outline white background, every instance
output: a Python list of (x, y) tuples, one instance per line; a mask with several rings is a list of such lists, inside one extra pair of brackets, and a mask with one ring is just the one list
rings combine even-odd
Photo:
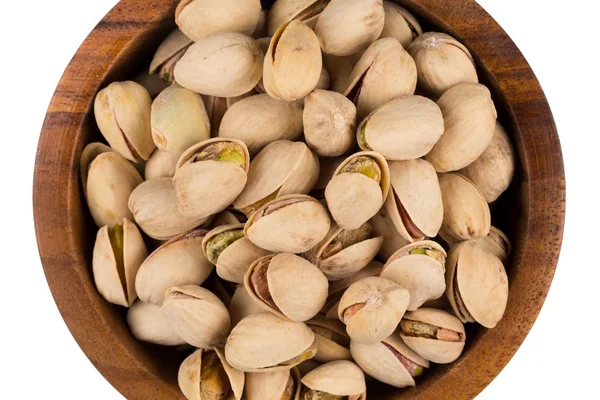
[[(597, 290), (600, 284), (597, 229), (599, 225), (598, 168), (600, 162), (599, 41), (596, 2), (591, 0), (554, 1), (550, 0), (479, 0), (480, 4), (502, 25), (524, 53), (539, 78), (553, 110), (563, 147), (567, 177), (567, 220), (563, 249), (554, 283), (539, 319), (519, 352), (493, 383), (479, 396), (478, 400), (517, 399), (599, 399), (597, 362), (599, 357)], [(123, 399), (94, 368), (77, 346), (61, 318), (48, 289), (38, 256), (33, 227), (31, 192), (36, 146), (45, 111), (64, 68), (87, 34), (114, 4), (116, 0), (2, 1), (0, 80), (0, 158), (1, 170), (0, 279), (2, 312), (0, 325), (2, 381), (0, 399)]]

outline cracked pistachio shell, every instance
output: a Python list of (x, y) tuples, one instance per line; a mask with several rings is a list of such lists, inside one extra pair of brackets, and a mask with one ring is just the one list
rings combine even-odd
[(318, 156), (327, 157), (335, 157), (346, 153), (354, 143), (356, 127), (356, 108), (352, 102), (339, 93), (317, 89), (310, 93), (305, 99), (303, 116), (304, 128), (304, 134), (307, 144)]
[(385, 17), (382, 0), (331, 0), (322, 12), (315, 28), (321, 47), (325, 53), (341, 56), (346, 56), (355, 54), (365, 49), (379, 37), (383, 29)]
[(175, 64), (183, 55), (188, 48), (193, 44), (193, 40), (188, 37), (179, 29), (174, 29), (163, 41), (160, 45), (155, 54), (149, 68), (149, 74), (159, 74), (161, 81), (172, 82), (174, 77), (172, 75), (173, 69)]
[[(178, 162), (173, 180), (179, 208), (182, 214), (192, 216), (196, 218), (208, 217), (224, 210), (233, 202), (246, 186), (250, 157), (246, 145), (241, 141), (235, 139), (213, 138), (194, 145), (182, 154)], [(205, 150), (214, 145), (224, 147), (217, 149), (218, 154), (206, 154), (207, 159), (197, 159), (197, 157), (203, 155)]]
[(175, 14), (175, 21), (181, 30), (185, 34), (196, 42), (215, 34), (233, 32), (250, 35), (255, 31), (261, 16), (261, 4), (260, 0), (182, 0), (177, 7)]
[(511, 252), (511, 245), (510, 241), (506, 235), (499, 229), (491, 225), (490, 230), (486, 236), (475, 240), (479, 245), (496, 256), (505, 264)]
[[(356, 104), (358, 120), (361, 121), (376, 109), (399, 97), (414, 95), (417, 83), (417, 71), (413, 60), (397, 39), (393, 38), (384, 38), (378, 40), (367, 49), (352, 70), (344, 88), (343, 94)], [(424, 116), (422, 120), (428, 120)]]
[(218, 276), (222, 279), (232, 282), (238, 283), (243, 283), (245, 275), (251, 264), (258, 259), (269, 254), (269, 252), (258, 247), (243, 235), (244, 223), (239, 224), (220, 226), (207, 233), (202, 243), (202, 250), (205, 257), (216, 265), (216, 271)]
[[(379, 260), (388, 260), (391, 255), (399, 249), (410, 243), (398, 232), (387, 211), (386, 207), (382, 207), (379, 211), (370, 221), (376, 236), (381, 236), (383, 239), (382, 245), (378, 253)], [(391, 196), (388, 196), (387, 204)]]
[[(127, 207), (127, 203), (130, 195), (143, 181), (135, 167), (118, 153), (111, 151), (106, 151), (94, 157), (87, 167), (87, 171), (83, 171), (82, 179), (86, 184), (86, 197), (89, 208), (96, 225), (100, 227), (107, 225), (111, 226), (121, 222), (124, 218), (133, 219), (133, 215)], [(93, 155), (90, 149), (89, 157)], [(106, 150), (99, 147), (100, 151)]]
[(385, 206), (387, 212), (399, 233), (407, 240), (411, 242), (426, 237), (435, 237), (438, 233), (443, 221), (444, 211), (442, 196), (437, 175), (433, 166), (423, 159), (416, 159), (404, 161), (389, 161), (391, 189), (393, 195), (388, 196)]
[[(383, 264), (377, 261), (371, 261), (367, 266), (348, 278), (337, 281), (330, 282), (329, 289), (329, 295), (325, 306), (322, 311), (327, 314), (327, 318), (338, 319), (337, 310), (337, 304), (341, 298), (346, 289), (356, 282), (368, 277), (379, 276), (382, 270)], [(335, 309), (335, 315), (333, 315), (333, 309)]]
[(128, 160), (135, 162), (139, 159), (147, 160), (155, 148), (155, 144), (152, 140), (150, 118), (152, 101), (148, 92), (144, 87), (133, 81), (113, 82), (97, 94), (94, 103), (94, 113), (97, 124), (102, 134), (112, 148)]
[(474, 183), (480, 190), (488, 203), (495, 201), (509, 187), (514, 175), (516, 160), (515, 151), (506, 131), (497, 121), (491, 142), (483, 153), (472, 163), (459, 172), (464, 175)]
[(250, 91), (239, 96), (233, 97), (219, 97), (203, 95), (203, 98), (207, 114), (209, 118), (211, 129), (211, 136), (214, 137), (218, 136), (219, 130), (224, 116), (228, 109), (238, 102), (248, 97), (256, 95), (255, 89)]
[(162, 245), (146, 258), (137, 273), (135, 284), (140, 300), (158, 305), (163, 303), (165, 292), (169, 287), (194, 284), (199, 286), (206, 280), (214, 268), (212, 264), (208, 262), (202, 253), (201, 248), (202, 241), (207, 231), (202, 229), (197, 229), (175, 237)]
[(127, 310), (127, 322), (134, 337), (139, 340), (160, 345), (169, 346), (177, 346), (187, 344), (177, 333), (166, 319), (163, 311), (161, 307), (153, 304), (141, 301), (137, 301)]
[[(408, 311), (413, 311), (422, 306), (426, 301), (440, 298), (444, 293), (446, 288), (445, 275), (445, 265), (444, 267), (446, 253), (440, 245), (432, 241), (421, 241), (407, 245), (393, 254), (384, 266), (380, 276), (395, 282), (410, 292), (410, 301), (407, 307)], [(427, 254), (410, 254), (414, 251), (437, 251), (437, 257), (435, 258)]]
[(327, 363), (311, 371), (302, 378), (302, 384), (308, 388), (338, 396), (348, 396), (358, 400), (366, 400), (366, 387), (365, 376), (362, 370), (353, 362), (345, 360), (340, 360)]
[(379, 342), (394, 332), (407, 309), (410, 299), (409, 291), (392, 281), (381, 277), (368, 277), (352, 284), (343, 294), (338, 309), (338, 318), (345, 323), (347, 332), (353, 341), (368, 344)]
[(109, 152), (113, 152), (112, 148), (102, 143), (98, 142), (94, 142), (87, 144), (82, 152), (80, 159), (80, 174), (83, 192), (87, 200), (87, 181), (89, 172), (89, 168), (91, 164), (95, 159), (95, 158), (101, 154)]
[(300, 400), (301, 376), (297, 367), (290, 370), (284, 370), (275, 372), (261, 373), (246, 373), (246, 379), (244, 391), (244, 398), (247, 400)]
[(111, 303), (128, 307), (137, 299), (135, 284), (136, 274), (148, 253), (143, 239), (137, 227), (127, 219), (124, 219), (113, 227), (104, 226), (98, 232), (94, 247), (92, 263), (94, 280), (97, 288), (102, 297)]
[(362, 344), (352, 340), (350, 346), (352, 355), (355, 361), (365, 373), (371, 376), (381, 382), (400, 388), (416, 385), (415, 380), (406, 368), (389, 347), (393, 348), (397, 352), (407, 359), (421, 367), (429, 368), (429, 362), (411, 349), (404, 343), (396, 332), (381, 342), (373, 344)]
[(362, 53), (355, 54), (355, 55), (340, 57), (332, 55), (326, 53), (322, 53), (324, 67), (326, 68), (330, 76), (331, 81), (330, 86), (332, 91), (343, 94), (347, 86), (347, 82), (354, 67), (360, 59), (362, 55)]
[(312, 29), (314, 29), (320, 14), (329, 0), (276, 0), (269, 11), (268, 20), (268, 28), (267, 32), (270, 37), (276, 32), (278, 28), (295, 19), (303, 21)]
[(437, 103), (443, 115), (444, 121), (444, 133), (425, 159), (433, 165), (438, 172), (446, 172), (459, 170), (467, 166), (477, 159), (485, 150), (491, 141), (495, 130), (497, 113), (489, 91), (485, 86), (475, 83), (462, 83), (451, 88), (442, 95)]
[[(226, 360), (222, 349), (218, 348), (211, 349), (198, 349), (184, 360), (179, 369), (178, 374), (178, 383), (181, 390), (185, 397), (190, 400), (212, 400), (216, 398), (226, 400), (240, 400), (244, 389), (245, 377), (244, 373), (233, 368), (229, 364)], [(203, 370), (203, 358), (214, 351), (220, 365), (210, 365), (214, 368), (213, 370), (207, 369)], [(214, 380), (208, 382), (203, 382), (202, 377), (202, 372)], [(223, 385), (227, 387), (227, 393), (222, 397), (213, 397), (216, 396), (222, 396)], [(218, 375), (224, 373), (226, 376)], [(224, 382), (225, 378), (229, 382)]]
[(201, 94), (220, 97), (233, 97), (242, 95), (253, 89), (260, 80), (262, 73), (263, 55), (257, 43), (251, 38), (242, 34), (229, 32), (217, 34), (198, 41), (190, 47), (176, 65), (174, 72), (176, 82), (183, 87)]
[(321, 362), (328, 362), (340, 360), (352, 360), (349, 348), (349, 343), (350, 339), (345, 330), (345, 325), (336, 319), (328, 319), (324, 316), (319, 314), (306, 323), (312, 329), (315, 334), (315, 339), (317, 347), (317, 353), (313, 359)]
[(232, 105), (223, 116), (219, 131), (219, 137), (232, 138), (243, 141), (247, 146), (251, 156), (257, 155), (267, 144), (280, 140), (296, 141), (302, 136), (303, 129), (302, 110), (302, 104), (297, 102), (287, 102), (275, 99), (264, 93), (248, 97)]
[(415, 95), (397, 98), (382, 106), (374, 111), (362, 121), (357, 131), (357, 139), (361, 149), (380, 152), (387, 160), (395, 160), (399, 161), (415, 159), (428, 154), (444, 134), (444, 122), (441, 109), (434, 102), (424, 97)]
[[(369, 151), (354, 153), (339, 165), (333, 177), (325, 189), (325, 196), (328, 207), (335, 222), (343, 229), (350, 230), (357, 229), (375, 215), (383, 205), (388, 195), (390, 184), (389, 170), (387, 162), (380, 153)], [(379, 182), (365, 174), (372, 173), (375, 167), (364, 166), (369, 169), (365, 172), (343, 171), (347, 166), (364, 158), (374, 161), (377, 171), (375, 175), (379, 177)]]
[(408, 10), (393, 2), (384, 0), (383, 5), (385, 13), (385, 21), (383, 30), (381, 34), (380, 38), (391, 37), (395, 38), (400, 41), (400, 42), (404, 48), (408, 48), (411, 43), (420, 35), (423, 33), (422, 29), (418, 21)]
[[(275, 255), (267, 255), (255, 261), (248, 270), (244, 278), (244, 284), (250, 296), (266, 310), (284, 319), (299, 322), (304, 322), (314, 317), (324, 306), (328, 293), (328, 280), (319, 269), (308, 261), (296, 255), (288, 253), (282, 253)], [(272, 303), (267, 303), (261, 294), (266, 289)], [(266, 272), (258, 273), (259, 268), (262, 264), (262, 268), (267, 268)]]
[(276, 99), (288, 101), (294, 101), (303, 98), (315, 89), (320, 79), (322, 68), (322, 58), (317, 37), (311, 29), (298, 19), (280, 27), (273, 35), (268, 51), (264, 59), (264, 69), (263, 82), (265, 90), (270, 96)]
[(421, 308), (415, 311), (406, 313), (403, 320), (420, 322), (459, 333), (463, 339), (459, 341), (448, 341), (422, 337), (407, 336), (400, 330), (400, 336), (405, 343), (413, 350), (426, 359), (437, 364), (447, 364), (453, 362), (460, 357), (465, 345), (465, 331), (464, 326), (458, 318), (445, 311), (431, 308)]
[(488, 234), (491, 224), (491, 217), (489, 207), (485, 199), (479, 190), (473, 183), (463, 176), (457, 173), (438, 174), (444, 207), (444, 217), (442, 226), (439, 233), (442, 238), (448, 243), (452, 243), (463, 240), (475, 239), (484, 237)]
[(230, 328), (230, 318), (227, 309), (218, 297), (208, 290), (196, 285), (173, 286), (166, 290), (162, 308), (167, 319), (172, 325), (176, 332), (190, 345), (200, 348), (205, 348), (222, 345), (225, 341)]
[(194, 145), (210, 138), (210, 122), (201, 96), (187, 89), (173, 85), (161, 92), (152, 104), (151, 122), (152, 126), (152, 137), (157, 147), (178, 157), (189, 148)]
[(501, 261), (493, 254), (478, 245), (473, 241), (464, 241), (450, 248), (447, 261), (446, 278), (448, 283), (446, 293), (453, 311), (463, 323), (476, 322), (487, 328), (494, 328), (502, 317), (506, 308), (509, 288), (507, 274)]
[(248, 180), (244, 189), (233, 204), (235, 209), (243, 211), (248, 216), (265, 204), (265, 200), (292, 194), (306, 194), (313, 188), (319, 176), (319, 162), (317, 158), (304, 143), (281, 140), (269, 144), (252, 160), (248, 174)]
[(257, 303), (250, 295), (243, 284), (237, 287), (235, 291), (228, 309), (231, 317), (231, 325), (232, 329), (244, 318), (252, 314), (263, 313), (265, 312), (264, 308)]
[(291, 369), (305, 360), (313, 357), (316, 352), (314, 333), (304, 323), (284, 320), (271, 313), (259, 313), (246, 316), (231, 332), (225, 346), (225, 354), (228, 362), (236, 369), (246, 372), (274, 372)]
[(170, 153), (157, 149), (151, 156), (145, 166), (145, 170), (144, 175), (146, 180), (161, 178), (170, 178), (174, 175), (178, 159), (179, 158)]
[(414, 59), (417, 66), (419, 86), (435, 96), (439, 96), (452, 87), (461, 83), (478, 83), (478, 78), (474, 60), (468, 49), (454, 38), (444, 33), (432, 32), (427, 32), (416, 38), (408, 48), (409, 52)]

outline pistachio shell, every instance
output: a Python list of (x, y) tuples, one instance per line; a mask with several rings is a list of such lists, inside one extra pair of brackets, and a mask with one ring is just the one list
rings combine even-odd
[(187, 344), (177, 333), (166, 319), (161, 307), (150, 303), (146, 303), (138, 300), (127, 310), (127, 322), (134, 337), (139, 340), (156, 344), (168, 346), (175, 346)]
[(384, 8), (381, 0), (331, 0), (322, 12), (315, 28), (321, 47), (325, 53), (341, 56), (346, 56), (358, 53), (366, 48), (380, 36), (384, 26)]
[(354, 396), (366, 393), (366, 386), (364, 373), (357, 365), (350, 361), (342, 360), (340, 361), (334, 361), (323, 365), (310, 372), (302, 378), (302, 383), (308, 388), (335, 395), (342, 396)]
[(175, 20), (180, 29), (189, 37), (195, 41), (199, 41), (211, 35), (226, 32), (238, 32), (247, 35), (251, 35), (254, 31), (260, 19), (261, 13), (261, 4), (260, 0), (221, 0), (217, 1), (205, 0), (182, 0), (177, 7), (175, 14)]
[(98, 155), (109, 152), (114, 151), (109, 147), (102, 143), (96, 142), (91, 143), (87, 144), (82, 152), (80, 159), (80, 174), (82, 186), (83, 192), (87, 200), (87, 182), (89, 170), (90, 165)]
[(174, 71), (177, 84), (195, 92), (218, 97), (233, 97), (243, 95), (255, 87), (261, 78), (262, 71), (263, 55), (257, 43), (250, 37), (237, 33), (219, 33), (198, 41), (189, 48), (183, 57), (177, 64)]
[(161, 178), (171, 177), (174, 175), (178, 158), (170, 153), (157, 149), (152, 154), (145, 166), (145, 171), (144, 175), (146, 180)]
[(323, 60), (323, 64), (330, 76), (331, 80), (331, 85), (330, 83), (331, 90), (339, 93), (343, 93), (347, 86), (347, 82), (357, 62), (361, 59), (362, 53), (355, 54), (355, 55), (340, 57), (324, 53), (322, 54)]
[(277, 0), (274, 3), (269, 12), (268, 21), (268, 35), (271, 36), (276, 32), (278, 28), (285, 24), (290, 22), (294, 19), (298, 19), (307, 23), (312, 20), (316, 20), (326, 4), (327, 4), (327, 0)]
[[(328, 362), (340, 360), (351, 360), (351, 356), (349, 348), (349, 337), (346, 333), (344, 324), (336, 319), (328, 319), (322, 315), (317, 315), (306, 324), (312, 329), (315, 334), (315, 339), (317, 347), (317, 353), (313, 360), (324, 362)], [(337, 336), (346, 339), (347, 343), (337, 341), (330, 336), (321, 334), (325, 331), (331, 332), (332, 336)]]
[(178, 53), (190, 46), (193, 42), (193, 40), (186, 36), (181, 30), (177, 28), (170, 33), (163, 41), (158, 48), (149, 67), (149, 74), (157, 73), (160, 66), (162, 65)]
[(415, 38), (423, 33), (422, 29), (418, 21), (409, 11), (393, 2), (384, 0), (383, 5), (385, 13), (385, 21), (383, 30), (381, 34), (380, 38), (393, 37), (399, 40), (404, 48), (408, 48)]
[[(284, 370), (276, 372), (264, 373), (247, 373), (244, 391), (244, 398), (247, 400), (300, 400), (300, 373), (296, 367), (289, 370)], [(290, 382), (292, 385), (290, 388)]]
[(475, 83), (463, 83), (453, 87), (444, 93), (437, 103), (444, 117), (444, 134), (425, 158), (433, 165), (438, 172), (456, 171), (467, 166), (477, 159), (485, 150), (491, 141), (495, 128), (497, 113), (489, 91), (485, 86)]
[(476, 239), (477, 244), (493, 254), (497, 257), (504, 263), (506, 263), (511, 251), (511, 245), (509, 240), (505, 234), (500, 230), (492, 225), (488, 234), (482, 238)]
[(241, 320), (249, 315), (259, 313), (265, 312), (264, 308), (257, 303), (250, 295), (243, 285), (239, 285), (236, 290), (233, 296), (229, 307), (229, 311), (231, 319), (231, 327), (234, 328)]
[[(379, 211), (370, 221), (376, 235), (382, 237), (383, 239), (382, 245), (378, 253), (379, 260), (387, 260), (396, 251), (409, 243), (397, 230), (386, 209), (388, 207), (382, 207)], [(392, 196), (388, 196), (385, 205), (389, 202)]]

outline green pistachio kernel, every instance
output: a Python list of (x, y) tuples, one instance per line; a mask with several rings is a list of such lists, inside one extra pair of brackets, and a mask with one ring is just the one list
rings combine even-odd
[(220, 233), (216, 235), (208, 241), (206, 248), (206, 253), (208, 261), (216, 265), (219, 257), (222, 252), (229, 246), (236, 241), (245, 236), (242, 228), (238, 230), (233, 230)]
[(191, 160), (191, 162), (206, 161), (210, 160), (215, 161), (230, 162), (244, 169), (246, 160), (245, 153), (239, 144), (231, 142), (218, 142), (209, 145), (206, 147)]
[(342, 168), (341, 173), (360, 173), (374, 180), (378, 183), (382, 182), (381, 181), (381, 169), (377, 161), (370, 157), (366, 156), (360, 156), (353, 159), (347, 164)]
[(419, 254), (426, 255), (426, 249), (422, 248), (418, 248), (410, 251), (411, 256), (412, 255), (415, 254)]
[(211, 400), (223, 400), (227, 397), (231, 390), (231, 384), (222, 363), (215, 352), (206, 353), (202, 358), (200, 386), (200, 398)]

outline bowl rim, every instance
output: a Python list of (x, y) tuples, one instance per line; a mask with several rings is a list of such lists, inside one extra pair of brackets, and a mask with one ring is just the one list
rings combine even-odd
[[(150, 35), (169, 30), (177, 0), (121, 0), (102, 20), (85, 40), (67, 67), (52, 98), (40, 136), (36, 157), (33, 188), (34, 219), (39, 252), (48, 283), (59, 310), (71, 333), (89, 359), (109, 382), (127, 398), (182, 398), (181, 393), (173, 389), (173, 382), (147, 366), (148, 362), (129, 350), (120, 339), (127, 328), (111, 325), (105, 316), (110, 307), (103, 304), (90, 282), (90, 270), (80, 243), (84, 213), (80, 205), (79, 156), (83, 148), (82, 129), (92, 113), (93, 97), (108, 77), (110, 66), (120, 63), (131, 52), (139, 48)], [(539, 82), (519, 49), (493, 18), (473, 0), (399, 0), (400, 4), (422, 17), (439, 22), (444, 30), (452, 34), (470, 49), (479, 65), (494, 81), (490, 83), (499, 90), (503, 98), (522, 165), (521, 196), (524, 211), (523, 224), (527, 232), (513, 259), (513, 265), (536, 270), (537, 280), (510, 282), (511, 289), (527, 287), (532, 296), (514, 299), (509, 296), (509, 306), (516, 301), (523, 313), (511, 317), (511, 326), (503, 320), (496, 329), (486, 332), (471, 349), (468, 357), (462, 357), (437, 379), (428, 379), (422, 385), (403, 392), (402, 397), (418, 399), (443, 399), (451, 392), (454, 399), (471, 399), (484, 389), (512, 358), (535, 322), (550, 288), (558, 260), (564, 227), (566, 190), (563, 161), (559, 138), (550, 108)], [(470, 369), (475, 361), (484, 363), (485, 368)], [(383, 398), (398, 399), (397, 393), (390, 393)]]

